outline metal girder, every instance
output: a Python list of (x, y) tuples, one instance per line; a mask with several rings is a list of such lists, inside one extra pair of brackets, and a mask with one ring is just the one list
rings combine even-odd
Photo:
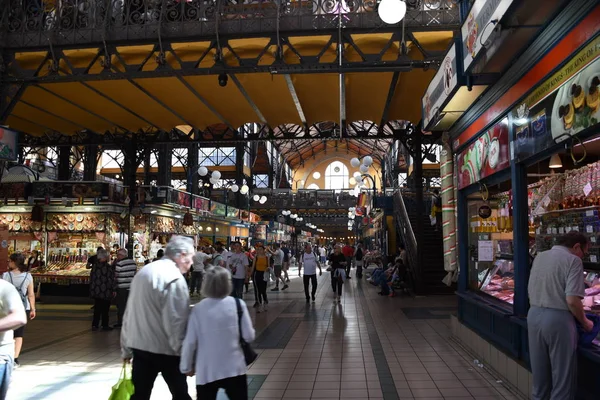
[[(212, 42), (196, 61), (182, 61), (170, 41), (162, 40), (160, 45), (155, 45), (145, 51), (134, 64), (126, 64), (127, 58), (120, 53), (121, 47), (114, 45), (105, 45), (94, 47), (96, 53), (85, 67), (74, 67), (69, 58), (62, 50), (46, 47), (47, 54), (35, 69), (24, 69), (14, 61), (16, 52), (9, 52), (4, 61), (6, 71), (2, 80), (8, 84), (35, 83), (50, 83), (113, 80), (130, 80), (176, 76), (181, 79), (186, 76), (209, 75), (251, 73), (265, 73), (285, 75), (294, 74), (328, 73), (409, 71), (413, 69), (437, 68), (443, 59), (443, 55), (430, 56), (423, 59), (413, 59), (406, 55), (400, 55), (394, 60), (386, 59), (386, 53), (391, 45), (401, 40), (397, 33), (391, 35), (386, 46), (377, 54), (362, 55), (359, 61), (349, 60), (342, 54), (332, 61), (322, 62), (320, 56), (310, 57), (302, 56), (286, 38), (267, 37), (267, 41), (257, 56), (252, 58), (243, 58), (238, 55), (228, 41), (220, 42), (220, 47), (228, 50), (231, 57), (229, 61), (225, 58), (216, 63), (211, 58), (213, 52), (219, 51), (219, 44)], [(294, 57), (277, 58), (269, 64), (265, 63), (264, 55), (277, 43), (283, 43), (282, 48)], [(330, 40), (322, 43), (321, 53), (325, 53), (335, 41), (336, 35), (330, 35)], [(124, 72), (111, 67), (110, 56), (115, 56), (123, 66)], [(93, 68), (99, 60), (103, 60), (104, 69), (100, 72)], [(49, 59), (56, 68), (49, 73), (41, 73), (46, 71)], [(150, 65), (151, 60), (159, 60), (160, 62)], [(351, 41), (349, 46), (359, 50)], [(291, 81), (286, 77), (289, 87)], [(141, 51), (139, 46), (136, 51)], [(170, 63), (165, 59), (170, 58)]]
[(300, 119), (304, 127), (307, 128), (307, 120), (298, 96), (292, 81), (290, 74), (286, 75), (285, 74), (285, 78), (288, 89), (295, 105)]
[[(389, 25), (382, 22), (377, 14), (376, 2), (369, 0), (355, 0), (351, 2), (343, 2), (327, 0), (282, 1), (268, 0), (245, 2), (231, 0), (218, 4), (218, 10), (214, 1), (198, 0), (139, 0), (123, 2), (110, 0), (39, 0), (40, 5), (16, 0), (6, 0), (0, 11), (0, 35), (6, 48), (25, 49), (38, 49), (46, 47), (49, 40), (57, 47), (87, 47), (104, 42), (118, 44), (156, 40), (157, 31), (163, 39), (182, 41), (214, 39), (217, 27), (222, 38), (241, 38), (258, 37), (276, 33), (301, 36), (335, 33), (342, 23), (345, 33), (395, 32), (398, 25)], [(455, 0), (409, 2), (404, 22), (407, 31), (425, 31), (458, 29), (460, 25), (459, 8)]]

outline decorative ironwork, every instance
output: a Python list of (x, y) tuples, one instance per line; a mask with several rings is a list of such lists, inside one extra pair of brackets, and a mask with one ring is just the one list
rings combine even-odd
[[(280, 33), (301, 32), (307, 34), (320, 35), (337, 30), (340, 25), (346, 30), (354, 32), (391, 32), (397, 30), (396, 26), (384, 24), (377, 15), (377, 0), (281, 0), (224, 0), (220, 1), (202, 0), (40, 0), (34, 1), (6, 0), (0, 12), (0, 25), (4, 31), (7, 47), (46, 47), (49, 39), (56, 45), (83, 45), (93, 43), (156, 39), (159, 35), (163, 38), (206, 40), (215, 38), (216, 28), (223, 37), (245, 37), (273, 33), (278, 29)], [(450, 26), (456, 29), (460, 24), (457, 0), (435, 0), (409, 1), (404, 23), (407, 29), (434, 30)]]

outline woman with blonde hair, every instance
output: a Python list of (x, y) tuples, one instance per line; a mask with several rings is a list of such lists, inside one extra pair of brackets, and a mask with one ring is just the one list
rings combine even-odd
[(232, 291), (231, 273), (225, 268), (218, 266), (212, 266), (205, 271), (204, 284), (202, 288), (202, 294), (205, 298), (192, 309), (182, 347), (180, 367), (181, 372), (189, 376), (196, 376), (197, 390), (197, 398), (204, 400), (216, 400), (219, 389), (223, 388), (230, 400), (248, 400), (247, 367), (240, 341), (250, 342), (254, 340), (255, 333), (246, 304), (242, 300), (229, 296)]

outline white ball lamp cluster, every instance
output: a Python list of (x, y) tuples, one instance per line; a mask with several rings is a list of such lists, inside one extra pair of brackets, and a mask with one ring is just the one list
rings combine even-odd
[(353, 176), (349, 180), (350, 185), (356, 185), (351, 193), (354, 196), (359, 196), (361, 189), (365, 186), (362, 180), (362, 175), (367, 174), (369, 170), (373, 163), (373, 156), (366, 156), (361, 160), (355, 157), (351, 159), (350, 163), (353, 168), (359, 168), (359, 171), (354, 172)]
[(396, 24), (400, 22), (406, 15), (407, 7), (406, 3), (402, 0), (381, 0), (379, 4), (378, 11), (379, 16), (384, 23), (389, 24)]

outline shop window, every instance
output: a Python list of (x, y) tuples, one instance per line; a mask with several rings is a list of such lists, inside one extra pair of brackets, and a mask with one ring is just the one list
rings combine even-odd
[(334, 190), (339, 190), (347, 188), (349, 179), (349, 173), (348, 169), (342, 162), (338, 161), (334, 161), (326, 168), (325, 173), (325, 189)]
[(258, 174), (254, 175), (254, 186), (257, 188), (268, 188), (269, 186), (269, 178), (268, 174)]

